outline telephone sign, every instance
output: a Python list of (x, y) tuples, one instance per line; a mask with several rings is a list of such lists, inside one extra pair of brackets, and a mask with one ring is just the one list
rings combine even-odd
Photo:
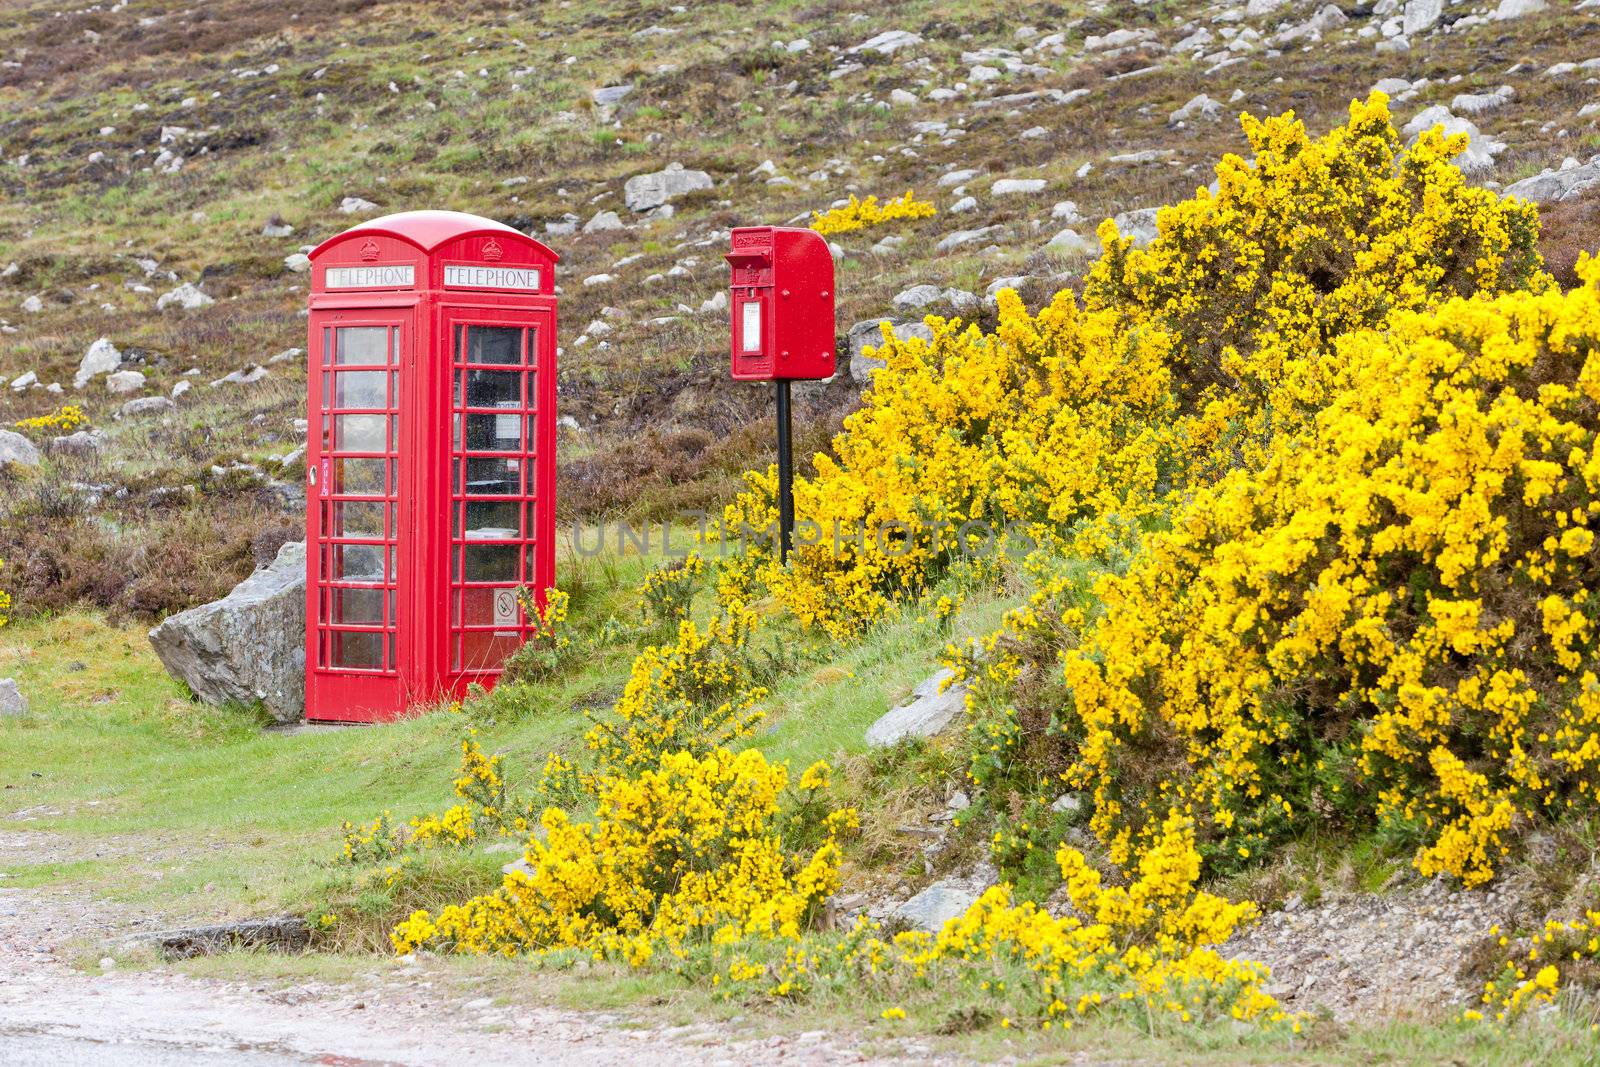
[(508, 655), (533, 632), (516, 592), (526, 586), (539, 597), (554, 581), (556, 255), (541, 243), (497, 222), (458, 212), (420, 211), (374, 219), (328, 240), (312, 252), (308, 374), (306, 715), (310, 720), (366, 722), (394, 719), (414, 705), (461, 697), (472, 682), (492, 687)]

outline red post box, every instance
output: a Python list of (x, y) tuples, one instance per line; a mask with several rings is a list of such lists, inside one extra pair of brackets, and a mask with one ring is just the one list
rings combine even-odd
[(507, 657), (531, 632), (515, 592), (522, 585), (540, 594), (554, 582), (556, 255), (542, 243), (498, 222), (458, 212), (417, 211), (376, 218), (329, 239), (312, 252), (308, 355), (306, 716), (309, 720), (363, 722), (391, 720), (416, 703), (461, 696), (472, 682), (492, 687)]
[(810, 229), (765, 226), (736, 228), (731, 232), (731, 251), (725, 256), (731, 267), (732, 377), (738, 380), (829, 379), (835, 371), (834, 261), (824, 238)]

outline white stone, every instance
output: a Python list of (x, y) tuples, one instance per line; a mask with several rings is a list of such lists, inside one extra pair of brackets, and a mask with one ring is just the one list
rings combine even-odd
[(173, 615), (149, 632), (149, 640), (168, 671), (185, 682), (198, 699), (211, 704), (261, 701), (276, 719), (288, 722), (299, 718), (304, 710), (306, 557), (304, 542), (284, 543), (274, 561), (237, 585), (224, 599)]
[(1493, 20), (1504, 21), (1542, 12), (1548, 9), (1547, 0), (1501, 0), (1500, 4), (1490, 16)]
[(13, 678), (0, 678), (0, 717), (17, 717), (26, 715), (30, 706)]
[(931, 343), (933, 337), (931, 329), (922, 321), (896, 323), (888, 320), (872, 319), (856, 323), (847, 331), (846, 340), (849, 356), (848, 369), (851, 380), (863, 386), (871, 384), (872, 373), (886, 366), (886, 361), (874, 353), (883, 344), (882, 324), (887, 321), (896, 340), (902, 342), (916, 339)]
[(36, 467), (40, 461), (40, 454), (36, 446), (27, 438), (21, 434), (11, 430), (0, 429), (0, 468), (10, 465), (22, 467)]
[(1034, 194), (1042, 191), (1047, 184), (1045, 179), (1036, 178), (1034, 179), (1000, 179), (994, 182), (990, 189), (991, 195), (998, 196), (1025, 194)]
[(172, 306), (176, 306), (184, 310), (195, 310), (215, 303), (214, 299), (202, 291), (192, 283), (186, 282), (158, 298), (157, 309), (163, 311)]
[(848, 50), (851, 54), (870, 51), (885, 55), (890, 55), (901, 49), (914, 46), (922, 43), (923, 38), (915, 33), (902, 30), (890, 30), (876, 35)]
[(1087, 51), (1103, 51), (1126, 47), (1154, 39), (1154, 33), (1147, 29), (1121, 29), (1112, 31), (1104, 35), (1092, 35), (1085, 39), (1084, 46)]
[(37, 295), (30, 295), (23, 300), (20, 309), (26, 313), (38, 313), (44, 311), (44, 304), (41, 298)]
[(634, 212), (644, 212), (657, 208), (686, 193), (712, 188), (714, 183), (710, 175), (703, 171), (685, 169), (681, 163), (674, 162), (662, 171), (634, 176), (624, 184), (624, 200), (627, 207)]
[(1069, 227), (1058, 232), (1045, 246), (1047, 251), (1076, 256), (1080, 255), (1087, 256), (1100, 252), (1099, 243), (1088, 240)]
[(291, 236), (294, 232), (294, 227), (286, 222), (278, 221), (270, 221), (263, 225), (261, 236), (272, 238), (282, 238)]
[(1004, 227), (997, 225), (978, 229), (954, 231), (943, 238), (934, 246), (937, 252), (947, 252), (962, 246), (997, 237), (1004, 233)]
[(618, 214), (613, 211), (599, 211), (581, 227), (584, 233), (591, 233), (621, 230), (625, 227)]
[(1168, 121), (1170, 126), (1200, 118), (1214, 122), (1221, 118), (1223, 104), (1202, 93), (1190, 99), (1186, 104), (1170, 113)]
[(977, 209), (978, 202), (973, 196), (965, 196), (951, 204), (948, 210), (951, 213), (963, 213)]
[(976, 169), (960, 169), (943, 174), (936, 181), (937, 187), (946, 188), (961, 185), (979, 175), (980, 171)]
[(1444, 0), (1406, 0), (1402, 25), (1402, 34), (1408, 38), (1429, 29), (1438, 22), (1443, 12)]
[(1132, 238), (1134, 247), (1144, 248), (1158, 237), (1157, 219), (1159, 208), (1143, 208), (1120, 213), (1113, 220), (1119, 232), (1123, 237)]
[(997, 80), (1001, 77), (1001, 72), (996, 68), (984, 65), (978, 65), (971, 68), (968, 73), (968, 81), (979, 84)]
[(1442, 126), (1446, 137), (1460, 133), (1468, 136), (1467, 148), (1456, 158), (1456, 163), (1465, 174), (1472, 175), (1487, 172), (1494, 167), (1494, 157), (1505, 149), (1506, 145), (1483, 133), (1469, 120), (1455, 116), (1443, 105), (1435, 105), (1423, 110), (1402, 128), (1401, 132), (1413, 143), (1425, 131), (1437, 125)]
[(909, 927), (938, 934), (949, 921), (963, 916), (977, 899), (977, 895), (968, 888), (957, 883), (943, 881), (934, 883), (897, 907), (893, 916)]
[(698, 310), (702, 314), (714, 314), (727, 312), (728, 306), (728, 296), (726, 290), (720, 290), (715, 294), (702, 302)]
[(136, 398), (127, 402), (119, 409), (117, 417), (122, 418), (158, 413), (165, 413), (176, 409), (175, 403), (169, 398), (162, 396)]
[(965, 708), (966, 687), (956, 684), (941, 692), (940, 687), (954, 676), (952, 671), (943, 669), (916, 686), (907, 702), (893, 709), (877, 720), (866, 732), (866, 741), (870, 747), (888, 747), (907, 737), (932, 737), (946, 729)]
[(193, 385), (192, 381), (185, 379), (177, 382), (173, 387), (169, 395), (174, 399), (180, 398), (192, 389)]
[(227, 385), (249, 385), (261, 380), (269, 375), (267, 368), (253, 363), (247, 366), (209, 383), (210, 388), (217, 388)]
[(144, 387), (146, 380), (145, 376), (142, 372), (135, 370), (119, 370), (108, 375), (106, 379), (107, 390), (113, 394), (122, 395), (138, 391)]
[(108, 338), (102, 337), (94, 342), (85, 353), (74, 376), (73, 385), (74, 389), (81, 389), (93, 378), (101, 374), (106, 374), (118, 369), (122, 361), (121, 353)]
[(311, 266), (311, 259), (305, 253), (296, 252), (285, 257), (283, 261), (287, 270), (296, 273), (303, 273), (309, 270)]
[(353, 196), (349, 196), (342, 199), (338, 209), (342, 213), (348, 215), (369, 212), (377, 209), (378, 205), (368, 200)]
[(919, 99), (915, 94), (903, 89), (897, 88), (892, 90), (889, 96), (890, 103), (896, 106), (912, 106), (918, 103)]
[(37, 375), (35, 371), (30, 370), (13, 379), (10, 383), (10, 388), (15, 392), (21, 392), (38, 383)]
[(903, 311), (919, 310), (940, 301), (942, 294), (938, 287), (930, 284), (919, 284), (902, 291), (892, 298), (891, 304), (897, 309)]
[(1074, 201), (1061, 201), (1054, 205), (1051, 212), (1051, 219), (1069, 225), (1084, 221)]

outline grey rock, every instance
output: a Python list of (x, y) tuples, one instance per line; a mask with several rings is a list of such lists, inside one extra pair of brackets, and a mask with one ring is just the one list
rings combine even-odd
[(961, 198), (951, 204), (948, 210), (951, 214), (958, 213), (963, 213), (977, 209), (978, 203), (975, 197), (969, 195)]
[(286, 269), (294, 273), (304, 273), (310, 269), (311, 263), (309, 256), (303, 253), (297, 252), (285, 257), (283, 261)]
[(599, 211), (587, 222), (583, 226), (583, 233), (591, 233), (621, 230), (625, 227), (618, 214), (613, 211)]
[(176, 409), (174, 401), (164, 396), (152, 396), (131, 400), (122, 405), (118, 412), (118, 419), (172, 411)]
[(608, 86), (596, 89), (591, 92), (591, 98), (596, 107), (606, 112), (613, 111), (636, 87), (631, 83)]
[(348, 215), (373, 211), (378, 209), (378, 205), (364, 198), (349, 196), (342, 199), (338, 209), (342, 213)]
[(1494, 92), (1478, 94), (1458, 94), (1452, 100), (1449, 107), (1450, 112), (1472, 115), (1481, 114), (1504, 106), (1514, 94), (1514, 90), (1509, 86), (1503, 86)]
[(990, 191), (991, 195), (998, 196), (1025, 194), (1033, 194), (1043, 191), (1047, 182), (1043, 179), (999, 179), (992, 184)]
[(891, 710), (876, 721), (866, 732), (866, 742), (873, 747), (888, 747), (907, 737), (933, 737), (949, 726), (965, 707), (966, 686), (955, 685), (940, 693), (940, 687), (954, 675), (947, 669), (943, 669), (918, 684), (907, 702)]
[(1052, 811), (1059, 813), (1075, 813), (1081, 809), (1081, 800), (1076, 794), (1066, 793), (1059, 796), (1050, 806)]
[(938, 287), (930, 284), (919, 284), (902, 291), (892, 299), (893, 307), (903, 311), (911, 311), (920, 309), (939, 302), (943, 296)]
[(1436, 125), (1441, 126), (1448, 137), (1462, 132), (1468, 136), (1468, 146), (1456, 159), (1457, 166), (1467, 175), (1477, 175), (1493, 169), (1495, 156), (1506, 149), (1505, 144), (1485, 134), (1471, 121), (1454, 115), (1443, 105), (1435, 105), (1423, 110), (1402, 128), (1401, 132), (1414, 143), (1421, 134)]
[(157, 310), (163, 311), (170, 307), (176, 306), (184, 310), (195, 310), (215, 303), (214, 299), (202, 291), (192, 283), (184, 283), (162, 295), (157, 302)]
[(52, 438), (49, 444), (49, 451), (53, 454), (63, 454), (81, 456), (92, 456), (98, 454), (104, 446), (104, 440), (100, 432), (80, 430), (71, 434)]
[(960, 185), (979, 175), (981, 171), (969, 168), (947, 172), (938, 178), (936, 183), (939, 188), (947, 188)]
[(14, 378), (10, 383), (10, 387), (13, 392), (21, 392), (38, 383), (38, 378), (35, 371), (30, 370)]
[[(881, 319), (873, 319), (856, 323), (848, 331), (846, 337), (849, 359), (848, 367), (851, 380), (863, 385), (871, 384), (871, 373), (886, 366), (886, 360), (867, 354), (867, 348), (876, 349), (882, 345)], [(891, 322), (891, 329), (897, 340), (906, 341), (914, 338), (929, 342), (933, 339), (932, 329), (920, 321)]]
[(1170, 113), (1169, 118), (1169, 125), (1176, 125), (1181, 122), (1191, 121), (1198, 118), (1214, 122), (1220, 120), (1223, 105), (1202, 92), (1190, 99), (1186, 104)]
[(1005, 228), (1001, 224), (977, 229), (954, 231), (943, 238), (934, 246), (937, 252), (947, 252), (966, 245), (997, 238), (1005, 232)]
[(995, 279), (986, 287), (984, 297), (987, 304), (994, 305), (997, 301), (998, 293), (1005, 289), (1016, 290), (1031, 279), (1029, 275), (1018, 275), (1016, 276), (1006, 276)]
[(102, 337), (94, 342), (85, 353), (74, 376), (73, 385), (74, 389), (81, 389), (95, 376), (115, 371), (121, 365), (122, 359), (121, 353), (108, 338)]
[(940, 932), (948, 921), (960, 917), (976, 902), (978, 895), (963, 884), (941, 881), (934, 883), (894, 909), (893, 917), (909, 927), (936, 933)]
[(304, 710), (306, 553), (303, 541), (284, 544), (273, 562), (238, 584), (225, 598), (170, 617), (149, 632), (151, 644), (169, 672), (186, 683), (200, 700), (212, 704), (261, 701), (276, 719), (287, 722), (298, 718)]
[(1065, 228), (1058, 232), (1045, 246), (1048, 251), (1070, 256), (1090, 256), (1100, 252), (1100, 247), (1097, 241), (1093, 241), (1084, 237), (1071, 228)]
[(1503, 0), (1489, 18), (1498, 21), (1505, 21), (1545, 11), (1548, 7), (1547, 0)]
[(626, 206), (634, 212), (644, 212), (657, 208), (686, 193), (712, 188), (714, 184), (709, 174), (698, 170), (686, 170), (681, 163), (674, 162), (662, 171), (634, 176), (624, 184), (624, 198)]
[(0, 469), (9, 465), (20, 467), (36, 467), (40, 462), (40, 454), (36, 446), (26, 437), (15, 431), (0, 429)]
[(119, 370), (108, 375), (106, 379), (106, 387), (112, 394), (123, 395), (138, 391), (144, 387), (147, 378), (142, 372), (135, 370)]
[(1403, 17), (1402, 32), (1406, 38), (1431, 28), (1438, 22), (1443, 12), (1444, 0), (1406, 0)]
[(1121, 236), (1133, 238), (1134, 247), (1142, 248), (1147, 246), (1159, 236), (1157, 221), (1159, 208), (1143, 208), (1120, 213), (1113, 220)]
[(876, 35), (848, 50), (851, 54), (869, 51), (884, 55), (890, 55), (901, 49), (921, 44), (924, 39), (919, 35), (910, 31), (898, 30), (890, 30)]
[(128, 947), (144, 944), (154, 945), (167, 958), (190, 958), (243, 948), (295, 952), (302, 950), (310, 943), (310, 933), (302, 917), (287, 915), (275, 918), (250, 920), (170, 930), (136, 935), (124, 943)]
[(268, 376), (270, 372), (265, 367), (255, 364), (251, 364), (219, 379), (213, 380), (208, 384), (212, 388), (218, 388), (225, 385), (238, 384), (252, 384)]
[(267, 221), (261, 231), (261, 236), (272, 238), (282, 238), (292, 236), (295, 230), (293, 226), (278, 219)]
[(1118, 29), (1103, 35), (1091, 35), (1085, 39), (1084, 46), (1087, 51), (1104, 51), (1126, 47), (1146, 42), (1154, 39), (1154, 32), (1148, 29)]
[(1540, 204), (1554, 203), (1584, 195), (1593, 189), (1600, 188), (1600, 156), (1596, 156), (1587, 164), (1557, 169), (1547, 169), (1538, 175), (1513, 183), (1504, 189), (1505, 194)]
[(954, 288), (948, 288), (943, 291), (943, 297), (957, 312), (964, 313), (975, 311), (980, 307), (979, 297), (971, 291)]
[(17, 717), (27, 714), (30, 706), (13, 678), (2, 678), (0, 682), (0, 717)]

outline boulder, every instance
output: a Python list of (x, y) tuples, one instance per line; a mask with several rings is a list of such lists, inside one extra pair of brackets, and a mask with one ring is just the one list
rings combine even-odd
[(1005, 233), (1005, 227), (1001, 224), (970, 230), (958, 230), (947, 235), (936, 244), (935, 251), (941, 253), (951, 251), (964, 245), (997, 238)]
[(0, 682), (0, 718), (21, 716), (26, 714), (30, 706), (13, 678), (2, 678)]
[(165, 413), (176, 409), (176, 405), (172, 400), (164, 396), (151, 396), (128, 401), (120, 407), (117, 417), (122, 418), (158, 413)]
[(1047, 251), (1069, 256), (1091, 256), (1099, 253), (1100, 248), (1098, 241), (1085, 238), (1072, 228), (1065, 228), (1055, 234), (1045, 247)]
[(88, 431), (80, 430), (68, 435), (58, 436), (51, 439), (48, 446), (51, 453), (87, 457), (97, 455), (104, 446), (103, 436), (97, 431)]
[(1497, 21), (1505, 21), (1545, 11), (1548, 7), (1546, 0), (1503, 0), (1490, 17)]
[(36, 467), (40, 462), (40, 454), (36, 446), (26, 437), (15, 431), (0, 429), (0, 469), (10, 465), (21, 467)]
[(953, 676), (950, 670), (942, 669), (916, 686), (908, 700), (879, 718), (866, 732), (866, 740), (870, 747), (888, 747), (907, 737), (933, 737), (948, 727), (965, 708), (966, 686), (954, 685), (941, 692), (940, 687)]
[(1144, 248), (1158, 237), (1157, 219), (1159, 208), (1143, 208), (1120, 213), (1113, 220), (1120, 234), (1124, 237), (1132, 238), (1134, 247)]
[(968, 887), (959, 883), (940, 881), (930, 885), (897, 907), (892, 916), (908, 927), (936, 933), (941, 932), (947, 922), (964, 914), (977, 901), (977, 895)]
[(121, 353), (108, 338), (102, 337), (94, 342), (85, 353), (74, 376), (73, 385), (75, 389), (82, 389), (93, 377), (115, 371), (120, 367), (122, 360)]
[(263, 225), (261, 232), (262, 237), (277, 238), (285, 238), (293, 235), (295, 228), (279, 217), (275, 216)]
[(943, 298), (940, 288), (930, 284), (919, 284), (902, 291), (891, 300), (896, 309), (907, 311), (918, 310), (938, 302)]
[(613, 211), (598, 211), (588, 222), (583, 225), (583, 233), (591, 233), (621, 230), (625, 227), (618, 214)]
[(1047, 182), (1043, 179), (999, 179), (993, 183), (990, 189), (990, 194), (994, 196), (1025, 194), (1033, 194), (1043, 191)]
[(849, 49), (849, 53), (859, 53), (869, 51), (884, 55), (889, 55), (903, 48), (919, 45), (924, 40), (921, 36), (913, 32), (902, 30), (890, 30), (879, 34)]
[[(849, 357), (849, 373), (852, 380), (864, 386), (871, 384), (871, 373), (886, 366), (886, 360), (865, 354), (868, 347), (877, 348), (883, 343), (880, 325), (882, 319), (873, 319), (855, 323), (846, 334)], [(933, 338), (932, 330), (922, 321), (890, 323), (896, 339), (903, 341), (917, 338), (930, 343)]]
[(106, 384), (108, 391), (117, 395), (123, 395), (139, 391), (145, 386), (146, 378), (142, 372), (135, 370), (118, 370), (106, 376)]
[(640, 213), (655, 209), (684, 194), (713, 187), (713, 180), (707, 172), (696, 170), (686, 170), (681, 163), (674, 162), (662, 171), (634, 176), (624, 184), (624, 202), (630, 210)]
[(274, 561), (245, 579), (221, 600), (171, 616), (149, 632), (151, 644), (168, 671), (187, 684), (196, 697), (209, 704), (261, 701), (276, 719), (287, 722), (300, 718), (304, 708), (306, 555), (304, 542), (284, 543)]
[(1471, 121), (1454, 115), (1444, 105), (1434, 105), (1423, 110), (1402, 128), (1401, 132), (1414, 143), (1422, 133), (1436, 125), (1442, 127), (1446, 137), (1461, 133), (1468, 137), (1468, 146), (1456, 159), (1457, 166), (1467, 175), (1478, 175), (1493, 169), (1495, 156), (1506, 149), (1506, 144), (1485, 134)]
[(38, 383), (37, 372), (30, 370), (14, 378), (10, 383), (10, 387), (13, 392), (21, 392)]
[(170, 307), (175, 306), (185, 310), (194, 310), (214, 304), (215, 300), (192, 283), (184, 283), (162, 295), (157, 302), (157, 310), (163, 311)]
[(1505, 194), (1540, 204), (1549, 204), (1580, 196), (1592, 189), (1600, 188), (1600, 155), (1596, 155), (1588, 164), (1546, 170), (1535, 176), (1513, 183), (1505, 188)]
[(348, 196), (342, 199), (338, 209), (341, 213), (348, 214), (364, 213), (377, 210), (378, 205), (363, 198), (352, 196)]
[(1169, 118), (1169, 126), (1201, 118), (1214, 122), (1220, 119), (1222, 111), (1222, 104), (1202, 92), (1190, 99), (1186, 104), (1170, 113)]
[(294, 273), (304, 273), (310, 269), (311, 263), (309, 256), (304, 253), (296, 252), (285, 257), (283, 261), (286, 269)]
[(1406, 0), (1403, 14), (1402, 33), (1407, 38), (1430, 28), (1437, 23), (1442, 15), (1444, 4), (1443, 0)]

